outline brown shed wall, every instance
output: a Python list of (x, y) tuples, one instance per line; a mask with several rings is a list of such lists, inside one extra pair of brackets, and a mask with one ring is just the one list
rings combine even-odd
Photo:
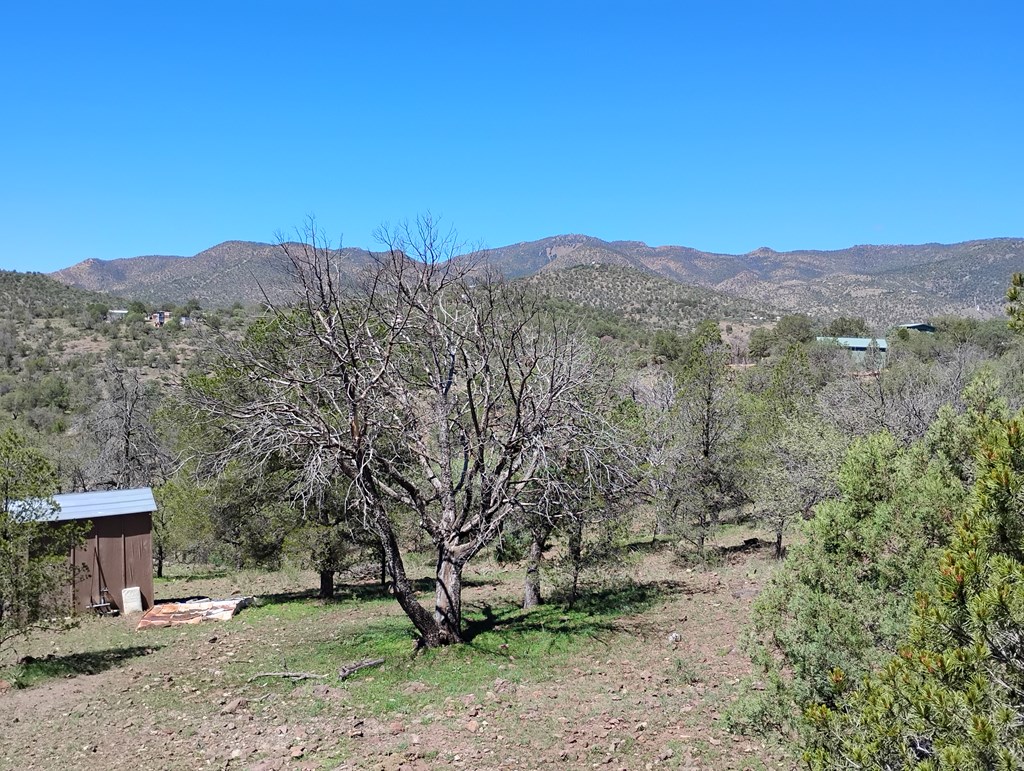
[(121, 590), (138, 585), (141, 591), (144, 609), (152, 607), (154, 598), (152, 556), (151, 513), (139, 513), (95, 518), (83, 544), (72, 549), (71, 562), (82, 571), (73, 591), (72, 610), (84, 610), (102, 601), (102, 589), (107, 588), (109, 601), (123, 613)]

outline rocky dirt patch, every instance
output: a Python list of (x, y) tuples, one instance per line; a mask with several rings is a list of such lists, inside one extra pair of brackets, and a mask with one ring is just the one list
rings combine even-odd
[[(620, 618), (568, 654), (533, 654), (525, 660), (502, 650), (472, 652), (489, 660), (477, 687), (458, 693), (444, 676), (424, 678), (410, 646), (390, 658), (387, 673), (366, 669), (344, 681), (247, 681), (257, 663), (278, 660), (283, 669), (311, 648), (328, 645), (338, 636), (358, 635), (384, 621), (401, 627), (400, 611), (392, 601), (318, 606), (311, 600), (281, 607), (280, 615), (247, 611), (225, 624), (134, 633), (126, 620), (95, 620), (60, 640), (36, 640), (34, 651), (67, 653), (73, 647), (112, 650), (129, 646), (139, 653), (95, 674), (61, 677), (34, 687), (0, 692), (0, 769), (106, 768), (371, 769), (487, 768), (738, 769), (791, 768), (787, 753), (758, 739), (729, 734), (724, 725), (723, 712), (738, 695), (751, 666), (738, 645), (753, 597), (772, 564), (764, 552), (738, 554), (730, 564), (708, 571), (680, 569), (665, 552), (650, 554), (636, 570), (635, 581), (659, 587), (658, 601), (640, 613)], [(466, 605), (480, 607), (513, 600), (521, 577), (486, 567), (465, 595)], [(431, 666), (456, 668), (463, 659), (439, 657)], [(388, 676), (396, 684), (379, 693), (370, 689)]]

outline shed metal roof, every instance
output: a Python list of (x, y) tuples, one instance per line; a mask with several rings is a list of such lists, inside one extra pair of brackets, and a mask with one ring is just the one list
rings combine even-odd
[(879, 350), (887, 350), (887, 341), (883, 338), (842, 337), (818, 337), (817, 342), (833, 342), (843, 347), (853, 349), (867, 349), (873, 342)]
[(81, 520), (129, 514), (154, 512), (157, 508), (151, 487), (130, 489), (67, 494), (53, 496), (53, 500), (60, 506), (53, 519), (57, 521)]

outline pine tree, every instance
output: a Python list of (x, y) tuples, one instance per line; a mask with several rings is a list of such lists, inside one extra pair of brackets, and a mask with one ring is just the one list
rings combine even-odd
[[(957, 526), (937, 569), (933, 586), (918, 596), (910, 630), (896, 657), (833, 708), (817, 704), (806, 715), (815, 729), (804, 757), (813, 769), (852, 768), (917, 768), (931, 771), (1024, 768), (1024, 424), (1019, 420), (1005, 422), (983, 442), (972, 501)], [(848, 679), (837, 670), (832, 679), (840, 692)]]

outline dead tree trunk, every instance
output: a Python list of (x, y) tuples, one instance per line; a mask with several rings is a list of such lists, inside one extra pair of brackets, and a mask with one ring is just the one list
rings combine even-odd
[(524, 591), (523, 608), (528, 609), (539, 606), (543, 603), (541, 591), (540, 566), (548, 537), (551, 531), (550, 524), (532, 530), (532, 537), (527, 560), (527, 566), (524, 584)]

